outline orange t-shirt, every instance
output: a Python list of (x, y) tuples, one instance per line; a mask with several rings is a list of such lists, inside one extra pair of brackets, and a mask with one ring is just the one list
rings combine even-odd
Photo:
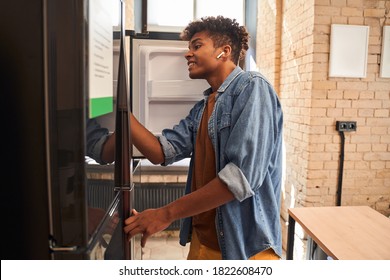
[[(215, 152), (210, 138), (208, 132), (208, 122), (213, 110), (215, 103), (215, 99), (216, 93), (212, 93), (209, 97), (202, 117), (197, 136), (195, 146), (195, 156), (192, 181), (192, 191), (195, 191), (205, 185), (216, 177), (216, 173)], [(217, 237), (215, 222), (216, 210), (213, 209), (194, 216), (192, 220), (193, 231), (195, 230), (200, 243), (203, 245), (216, 250), (220, 250)]]

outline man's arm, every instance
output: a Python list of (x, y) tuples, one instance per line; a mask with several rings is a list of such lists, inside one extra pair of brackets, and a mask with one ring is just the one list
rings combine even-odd
[[(160, 164), (164, 162), (164, 155), (160, 144), (157, 138), (148, 130), (130, 113), (130, 120), (131, 138), (133, 143), (142, 154), (150, 161), (154, 164)], [(115, 131), (108, 139), (103, 147), (102, 154), (102, 159), (106, 162), (113, 162), (115, 159)]]
[(133, 209), (133, 215), (125, 220), (125, 225), (124, 230), (129, 239), (138, 234), (142, 234), (141, 244), (142, 248), (145, 244), (148, 237), (155, 233), (163, 230), (169, 226), (173, 221), (198, 214), (215, 208), (232, 200), (234, 197), (225, 184), (217, 177), (201, 188), (196, 191), (186, 195), (163, 207), (155, 209), (148, 209), (139, 213)]

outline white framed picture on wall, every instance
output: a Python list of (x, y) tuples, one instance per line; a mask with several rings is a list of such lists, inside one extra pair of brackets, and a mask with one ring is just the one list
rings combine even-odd
[(380, 77), (383, 78), (390, 78), (390, 26), (384, 26), (383, 28), (382, 47), (381, 56), (380, 73)]
[(331, 25), (330, 46), (329, 71), (329, 77), (341, 77), (362, 78), (366, 78), (368, 49), (369, 33), (369, 26), (353, 25), (333, 24)]

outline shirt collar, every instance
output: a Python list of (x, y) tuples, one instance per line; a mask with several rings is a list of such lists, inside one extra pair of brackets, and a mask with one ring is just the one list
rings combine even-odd
[[(217, 91), (219, 95), (220, 94), (223, 93), (229, 86), (232, 82), (239, 74), (243, 72), (243, 71), (240, 66), (236, 66), (236, 67), (229, 75), (218, 89)], [(212, 88), (210, 87), (203, 92), (203, 94), (205, 97), (209, 96), (212, 92)]]

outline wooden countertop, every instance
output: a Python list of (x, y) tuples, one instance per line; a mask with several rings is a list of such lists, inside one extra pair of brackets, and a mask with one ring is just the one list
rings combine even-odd
[(337, 206), (335, 207), (314, 207), (292, 208), (288, 210), (289, 214), (295, 221), (299, 223), (302, 227), (325, 252), (334, 259), (347, 260), (390, 260), (390, 219), (378, 212), (368, 206)]

